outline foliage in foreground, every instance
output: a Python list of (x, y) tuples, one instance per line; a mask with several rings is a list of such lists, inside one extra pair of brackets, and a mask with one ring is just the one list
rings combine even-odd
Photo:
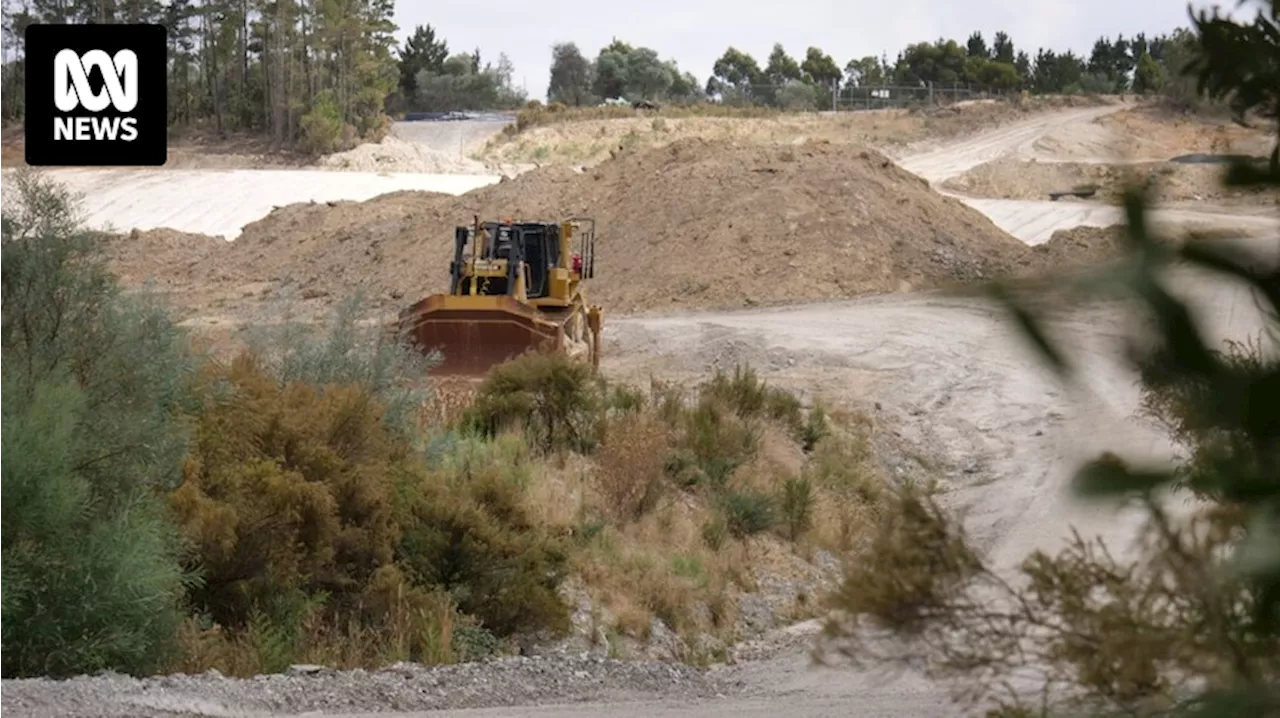
[[(832, 603), (842, 612), (828, 627), (832, 644), (857, 659), (910, 660), (940, 675), (959, 678), (966, 697), (996, 703), (1002, 716), (1056, 715), (1068, 707), (1133, 715), (1259, 716), (1280, 714), (1280, 354), (1280, 270), (1274, 254), (1225, 240), (1189, 240), (1177, 248), (1150, 238), (1145, 197), (1136, 190), (1125, 197), (1131, 251), (1123, 262), (1068, 284), (1081, 298), (1107, 292), (1135, 299), (1149, 321), (1150, 335), (1132, 339), (1131, 354), (1142, 381), (1142, 412), (1166, 429), (1186, 454), (1175, 468), (1134, 466), (1109, 453), (1085, 465), (1076, 475), (1076, 489), (1088, 496), (1136, 501), (1147, 513), (1137, 560), (1117, 560), (1103, 543), (1076, 535), (1060, 553), (1032, 553), (1010, 577), (984, 562), (955, 521), (922, 493), (895, 493), (860, 565), (854, 566)], [(1202, 90), (1231, 99), (1238, 113), (1256, 109), (1273, 118), (1280, 37), (1273, 3), (1248, 27), (1201, 15), (1198, 24), (1204, 43), (1196, 64)], [(1194, 271), (1243, 285), (1259, 304), (1264, 325), (1258, 340), (1214, 349), (1193, 309), (1170, 290), (1171, 270)], [(1034, 344), (1064, 379), (1074, 378), (1074, 363), (1014, 290), (998, 292)], [(1232, 169), (1225, 182), (1280, 185), (1275, 153), (1269, 171), (1248, 163)], [(871, 628), (884, 627), (906, 641), (887, 648)], [(1187, 518), (1170, 509), (1179, 500), (1190, 509)]]
[(80, 230), (67, 192), (28, 174), (18, 174), (14, 188), (24, 201), (21, 208), (3, 217), (3, 451), (3, 674), (61, 674), (110, 668), (135, 671), (153, 670), (163, 662), (180, 616), (179, 603), (187, 577), (179, 563), (179, 541), (158, 497), (178, 484), (187, 433), (180, 416), (185, 378), (192, 368), (176, 330), (159, 309), (143, 299), (125, 296), (95, 256), (91, 236)]

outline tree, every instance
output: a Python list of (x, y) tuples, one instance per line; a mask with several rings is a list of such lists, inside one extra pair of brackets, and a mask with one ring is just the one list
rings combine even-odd
[(1163, 78), (1162, 94), (1175, 108), (1191, 109), (1201, 101), (1192, 63), (1199, 52), (1199, 40), (1193, 32), (1185, 28), (1178, 28), (1164, 43), (1160, 65)]
[(1037, 54), (1031, 73), (1032, 89), (1038, 93), (1059, 93), (1078, 83), (1085, 70), (1085, 63), (1070, 50), (1060, 55), (1051, 50), (1040, 49)]
[(967, 53), (969, 57), (977, 57), (985, 59), (989, 59), (991, 55), (985, 40), (980, 32), (976, 31), (971, 34), (966, 43)]
[(806, 52), (806, 57), (800, 66), (804, 79), (812, 83), (826, 87), (830, 87), (839, 83), (843, 75), (839, 67), (832, 58), (817, 47), (809, 47)]
[(845, 67), (845, 73), (848, 83), (856, 87), (864, 87), (881, 85), (885, 84), (891, 73), (885, 62), (873, 56), (867, 56), (860, 59), (850, 60)]
[(595, 62), (596, 71), (593, 92), (598, 96), (604, 98), (616, 98), (625, 97), (630, 83), (630, 73), (629, 60), (633, 49), (627, 44), (616, 40), (600, 51)]
[(1025, 51), (1019, 51), (1015, 58), (1014, 65), (1019, 81), (1024, 83), (1029, 81), (1032, 77), (1032, 68), (1031, 61), (1028, 55)]
[(639, 47), (632, 51), (627, 61), (628, 71), (628, 79), (627, 86), (628, 94), (640, 99), (657, 99), (665, 96), (674, 81), (674, 74), (671, 68), (661, 61), (655, 50), (645, 47)]
[(802, 77), (802, 72), (799, 64), (795, 59), (788, 55), (781, 44), (775, 43), (772, 49), (766, 66), (764, 70), (765, 79), (768, 84), (780, 86), (785, 84), (789, 81), (799, 81)]
[(1163, 84), (1163, 74), (1159, 64), (1149, 53), (1145, 52), (1139, 57), (1132, 85), (1132, 89), (1135, 93), (1146, 94), (1159, 91)]
[(1007, 64), (1014, 64), (1016, 54), (1014, 45), (1008, 34), (1002, 31), (998, 31), (994, 36), (991, 56), (994, 61)]
[(712, 75), (707, 82), (707, 94), (712, 95), (730, 92), (748, 101), (753, 98), (753, 86), (764, 84), (764, 75), (756, 61), (752, 56), (731, 46), (714, 62)]
[(1272, 0), (1261, 0), (1265, 7), (1259, 9), (1252, 24), (1239, 24), (1220, 15), (1216, 7), (1211, 14), (1202, 9), (1193, 19), (1198, 35), (1200, 51), (1186, 69), (1198, 75), (1198, 90), (1212, 99), (1229, 101), (1237, 122), (1247, 124), (1247, 114), (1253, 110), (1276, 124), (1277, 146), (1270, 157), (1270, 170), (1273, 176), (1280, 175), (1280, 7)]
[(415, 109), (427, 111), (478, 110), (491, 109), (513, 109), (524, 103), (524, 94), (512, 86), (512, 67), (510, 61), (500, 52), (497, 65), (486, 64), (477, 71), (478, 52), (455, 54), (446, 59), (439, 74), (424, 71), (420, 72), (416, 80), (418, 90), (411, 104)]
[(449, 57), (448, 44), (442, 39), (437, 39), (434, 29), (429, 25), (415, 27), (414, 32), (405, 43), (399, 54), (399, 71), (400, 75), (399, 86), (405, 97), (412, 98), (417, 91), (416, 76), (423, 71), (434, 74), (442, 74), (445, 60)]
[(693, 73), (681, 72), (674, 60), (667, 63), (672, 76), (672, 83), (668, 91), (669, 98), (686, 102), (694, 102), (705, 98), (702, 87)]
[(932, 83), (944, 86), (956, 85), (966, 78), (966, 69), (967, 53), (953, 40), (939, 40), (934, 43), (916, 43), (907, 47), (900, 56), (894, 70), (894, 82), (903, 85), (917, 85)]
[(559, 43), (552, 47), (552, 61), (547, 102), (559, 102), (567, 105), (578, 106), (593, 104), (594, 99), (591, 93), (594, 69), (590, 61), (585, 58), (574, 43)]

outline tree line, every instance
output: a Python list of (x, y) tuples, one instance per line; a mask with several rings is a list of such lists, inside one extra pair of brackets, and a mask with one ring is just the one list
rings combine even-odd
[[(513, 66), (504, 53), (491, 60), (479, 50), (453, 50), (431, 25), (418, 26), (403, 43), (397, 41), (393, 0), (134, 0), (124, 3), (78, 0), (21, 0), (21, 5), (4, 9), (4, 45), (16, 52), (3, 69), (3, 116), (7, 122), (23, 117), (23, 32), (31, 23), (159, 23), (169, 30), (169, 126), (177, 132), (195, 128), (219, 134), (246, 133), (269, 138), (275, 147), (326, 153), (384, 135), (390, 116), (414, 111), (511, 110), (527, 103), (526, 93), (512, 84)], [(855, 57), (842, 66), (822, 48), (810, 47), (798, 58), (776, 43), (763, 64), (747, 52), (731, 46), (717, 59), (705, 83), (650, 48), (615, 39), (590, 58), (572, 41), (553, 45), (547, 101), (572, 106), (643, 100), (682, 104), (710, 102), (801, 110), (830, 108), (834, 102), (857, 103), (881, 86), (963, 88), (975, 93), (1167, 92), (1185, 100), (1195, 99), (1195, 88), (1178, 72), (1191, 56), (1197, 39), (1186, 29), (1168, 35), (1099, 37), (1088, 57), (1041, 48), (1033, 56), (1017, 47), (1009, 34), (998, 31), (990, 41), (976, 31), (964, 43), (943, 39), (909, 45), (891, 62), (887, 55)]]
[(591, 60), (572, 42), (553, 46), (548, 101), (573, 106), (592, 105), (615, 98), (683, 103), (706, 101), (796, 109), (829, 109), (834, 101), (864, 98), (871, 89), (886, 87), (962, 87), (973, 92), (999, 95), (1025, 91), (1035, 94), (1082, 93), (1150, 93), (1166, 90), (1187, 100), (1195, 97), (1194, 86), (1179, 73), (1192, 56), (1197, 37), (1187, 29), (1180, 29), (1168, 35), (1099, 37), (1088, 56), (1039, 48), (1034, 57), (1017, 48), (1008, 33), (996, 32), (989, 44), (981, 32), (973, 32), (964, 43), (946, 39), (911, 44), (890, 61), (886, 55), (855, 57), (842, 66), (825, 50), (811, 45), (800, 59), (789, 54), (781, 44), (775, 44), (763, 65), (748, 52), (731, 45), (715, 62), (706, 84), (679, 70), (674, 61), (662, 61), (652, 48), (631, 46), (616, 39)]
[(5, 64), (5, 119), (22, 117), (23, 36), (26, 26), (35, 23), (158, 23), (168, 28), (169, 128), (207, 127), (220, 134), (247, 132), (270, 137), (277, 146), (329, 151), (360, 138), (376, 137), (386, 130), (386, 99), (396, 86), (397, 61), (393, 0), (139, 0), (119, 3), (78, 0), (23, 0), (20, 8), (6, 11), (4, 19), (5, 45), (17, 51), (18, 59)]

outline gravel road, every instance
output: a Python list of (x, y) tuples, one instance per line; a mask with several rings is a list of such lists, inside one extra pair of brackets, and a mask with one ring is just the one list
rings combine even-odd
[[(1029, 550), (1057, 545), (1073, 524), (1085, 534), (1124, 540), (1133, 518), (1070, 500), (1063, 483), (1074, 462), (1103, 447), (1155, 458), (1168, 457), (1168, 443), (1150, 426), (1132, 417), (1137, 393), (1133, 375), (1118, 364), (1120, 343), (1130, 328), (1118, 307), (1096, 306), (1059, 316), (1053, 330), (1073, 349), (1086, 382), (1073, 392), (1056, 383), (995, 308), (976, 300), (931, 294), (757, 311), (623, 319), (608, 324), (606, 370), (626, 374), (699, 372), (710, 366), (748, 359), (772, 382), (868, 407), (878, 425), (939, 462), (952, 505), (965, 509), (967, 525), (998, 567), (1010, 567)], [(950, 716), (960, 712), (948, 702), (945, 688), (910, 672), (891, 674), (812, 669), (801, 646), (809, 626), (775, 640), (787, 649), (772, 657), (707, 672), (660, 664), (624, 664), (578, 655), (428, 670), (400, 667), (378, 672), (325, 673), (234, 681), (215, 676), (157, 678), (140, 681), (114, 676), (77, 679), (70, 682), (4, 681), (4, 698), (18, 716), (286, 716), (303, 714), (333, 718), (520, 715), (558, 718), (615, 715), (742, 717), (747, 716)], [(1052, 123), (1089, 121), (1098, 110), (1074, 110), (958, 144), (952, 155), (939, 150), (903, 163), (935, 182), (1025, 145)], [(1175, 283), (1226, 336), (1244, 337), (1259, 324), (1252, 299), (1230, 285), (1184, 274)], [(1027, 203), (1056, 213), (1053, 203)]]

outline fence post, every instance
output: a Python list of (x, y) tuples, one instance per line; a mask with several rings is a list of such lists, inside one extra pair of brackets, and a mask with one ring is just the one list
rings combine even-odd
[(934, 89), (934, 85), (933, 81), (928, 81), (928, 93), (929, 103), (931, 106), (935, 104)]

